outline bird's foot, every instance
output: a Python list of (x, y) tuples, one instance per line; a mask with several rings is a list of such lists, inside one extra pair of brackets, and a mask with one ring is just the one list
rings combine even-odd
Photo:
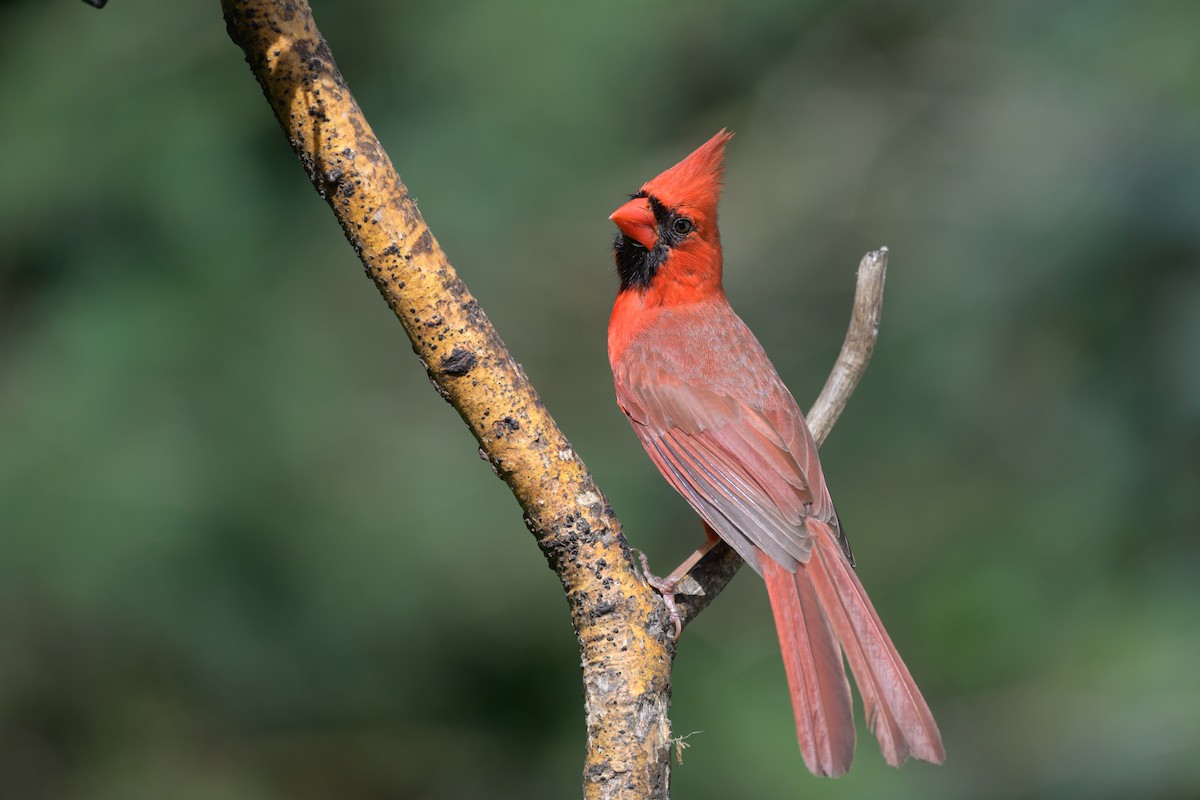
[(661, 595), (668, 611), (670, 620), (674, 628), (673, 641), (678, 641), (682, 631), (682, 621), (675, 601), (676, 589), (680, 579), (673, 575), (666, 578), (658, 577), (651, 572), (645, 553), (639, 549), (635, 549), (639, 557), (645, 581)]

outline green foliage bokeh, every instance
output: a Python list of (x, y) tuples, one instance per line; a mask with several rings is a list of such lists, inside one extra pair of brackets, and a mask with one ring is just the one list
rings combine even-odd
[[(345, 75), (444, 247), (609, 495), (634, 543), (667, 568), (701, 540), (695, 518), (656, 475), (614, 406), (604, 347), (614, 282), (607, 215), (624, 196), (724, 125), (733, 129), (722, 218), (728, 293), (804, 406), (817, 394), (842, 338), (859, 256), (883, 243), (893, 252), (882, 334), (875, 361), (822, 455), (870, 592), (943, 727), (948, 764), (888, 770), (865, 732), (853, 773), (837, 783), (811, 780), (799, 756), (765, 593), (746, 573), (685, 633), (676, 670), (673, 722), (691, 745), (673, 776), (675, 797), (1184, 798), (1200, 796), (1200, 355), (1200, 5), (1181, 3), (765, 0), (741, 3), (394, 3), (355, 0), (314, 9)], [(18, 798), (538, 798), (576, 795), (584, 743), (577, 654), (560, 588), (457, 416), (430, 389), (403, 335), (300, 169), (221, 21), (218, 4), (115, 0), (101, 13), (78, 2), (23, 1), (0, 7), (0, 438), (0, 796)]]

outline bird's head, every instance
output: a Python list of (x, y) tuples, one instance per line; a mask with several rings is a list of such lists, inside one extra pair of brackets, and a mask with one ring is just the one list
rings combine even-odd
[(642, 291), (665, 284), (703, 296), (706, 291), (720, 290), (722, 255), (717, 220), (717, 208), (722, 187), (724, 147), (733, 134), (722, 130), (680, 162), (643, 185), (639, 192), (609, 217), (621, 229), (613, 246), (622, 290)]

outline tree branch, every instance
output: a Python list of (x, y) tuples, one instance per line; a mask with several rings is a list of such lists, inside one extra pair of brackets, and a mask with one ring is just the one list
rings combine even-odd
[[(229, 35), (241, 49), (315, 188), (329, 204), (370, 277), (403, 326), (435, 389), (455, 408), (479, 442), (481, 452), (521, 505), (526, 523), (564, 587), (581, 653), (587, 732), (584, 791), (585, 798), (667, 798), (671, 747), (668, 713), (674, 644), (662, 599), (639, 578), (610, 505), (487, 318), (447, 260), (346, 85), (306, 3), (299, 0), (221, 0)], [(841, 401), (831, 403), (821, 430), (828, 432), (854, 384), (839, 380)]]
[[(858, 268), (857, 283), (851, 320), (838, 358), (822, 390), (806, 418), (816, 444), (820, 447), (831, 432), (863, 374), (872, 355), (878, 334), (881, 317), (888, 256), (888, 248), (883, 247), (864, 255)], [(688, 574), (680, 584), (677, 602), (681, 620), (685, 626), (721, 592), (743, 564), (742, 558), (723, 542), (711, 550)]]
[(449, 263), (347, 87), (305, 2), (277, 0), (222, 0), (229, 35), (239, 45), (315, 188), (330, 206), (372, 280), (402, 324), (437, 391), (453, 405), (479, 442), (481, 453), (510, 488), (524, 512), (524, 520), (561, 581), (568, 600), (582, 658), (587, 720), (587, 753), (584, 784), (586, 797), (666, 797), (669, 770), (668, 721), (671, 651), (660, 598), (638, 577), (611, 507), (490, 322)]

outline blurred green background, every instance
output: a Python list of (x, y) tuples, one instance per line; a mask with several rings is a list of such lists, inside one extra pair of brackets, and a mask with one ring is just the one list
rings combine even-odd
[[(627, 194), (724, 126), (734, 129), (722, 215), (728, 293), (804, 406), (817, 394), (842, 340), (859, 256), (884, 243), (893, 252), (881, 340), (869, 372), (822, 454), (867, 586), (943, 727), (948, 763), (889, 770), (864, 733), (852, 775), (834, 783), (810, 778), (800, 759), (765, 591), (748, 572), (684, 635), (677, 664), (672, 721), (691, 746), (673, 777), (676, 798), (1197, 798), (1200, 790), (1200, 4), (1089, 2), (805, 2), (413, 3), (317, 2), (316, 14), (342, 69), (441, 242), (612, 499), (632, 541), (667, 569), (701, 540), (696, 519), (653, 470), (613, 403), (604, 332), (615, 287), (607, 215)], [(6, 155), (0, 197), (0, 796), (16, 798), (552, 798), (577, 796), (584, 743), (577, 654), (561, 589), (458, 417), (432, 392), (403, 335), (303, 174), (222, 22), (218, 4), (115, 0), (100, 13), (75, 0), (25, 0), (0, 7), (0, 151)]]

